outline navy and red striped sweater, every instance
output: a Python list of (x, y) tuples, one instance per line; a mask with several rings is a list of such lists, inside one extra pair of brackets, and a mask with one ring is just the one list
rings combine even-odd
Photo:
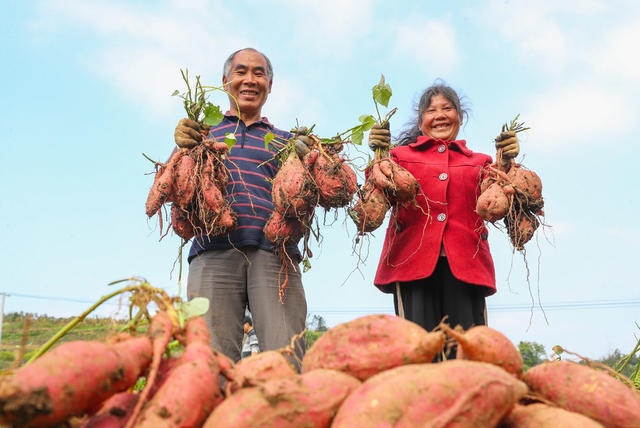
[[(225, 164), (230, 172), (230, 176), (225, 197), (239, 217), (236, 229), (227, 235), (216, 238), (201, 236), (195, 238), (191, 247), (188, 259), (189, 261), (202, 252), (214, 249), (224, 249), (254, 246), (269, 251), (273, 251), (273, 244), (264, 236), (263, 227), (273, 211), (271, 191), (272, 187), (271, 181), (275, 176), (279, 167), (277, 160), (272, 159), (283, 143), (291, 137), (291, 133), (276, 128), (264, 117), (259, 121), (247, 126), (235, 116), (228, 113), (221, 123), (210, 130), (210, 135), (223, 142), (227, 133), (235, 133), (237, 141), (228, 154)], [(265, 136), (269, 131), (276, 136), (270, 143), (268, 149), (265, 149)], [(296, 246), (287, 249), (290, 256), (300, 256)]]

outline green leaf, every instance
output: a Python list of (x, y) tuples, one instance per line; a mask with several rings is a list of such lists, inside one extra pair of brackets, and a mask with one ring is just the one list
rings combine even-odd
[(390, 98), (392, 94), (391, 87), (385, 83), (384, 75), (381, 75), (380, 82), (372, 88), (373, 96), (374, 101), (383, 106), (388, 107), (388, 103)]
[(269, 132), (265, 135), (264, 139), (265, 143), (265, 149), (268, 150), (268, 146), (271, 141), (275, 138), (275, 135), (273, 133)]
[(361, 145), (364, 137), (362, 128), (358, 127), (357, 129), (353, 131), (351, 138), (352, 142), (357, 145)]
[(363, 115), (359, 117), (359, 119), (362, 124), (360, 127), (362, 131), (369, 131), (376, 122), (376, 119), (371, 115)]
[(204, 315), (209, 309), (210, 302), (207, 298), (201, 297), (196, 297), (188, 302), (182, 304), (180, 308), (182, 313), (184, 314), (185, 320), (192, 317)]
[(235, 135), (231, 133), (226, 133), (224, 143), (228, 146), (229, 150), (235, 145), (237, 141)]
[(172, 94), (171, 96), (175, 96), (179, 95), (179, 90), (175, 90)]
[(219, 124), (223, 120), (224, 116), (220, 110), (220, 107), (211, 103), (206, 103), (204, 109), (204, 123), (208, 126), (215, 126)]
[(303, 264), (303, 273), (305, 273), (311, 269), (311, 265), (308, 258), (306, 257), (305, 257), (302, 262)]

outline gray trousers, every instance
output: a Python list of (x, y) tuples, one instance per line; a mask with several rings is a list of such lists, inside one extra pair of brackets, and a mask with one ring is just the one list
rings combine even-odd
[[(254, 247), (248, 247), (243, 249), (213, 250), (207, 251), (194, 258), (191, 262), (189, 268), (187, 292), (189, 299), (200, 296), (208, 298), (210, 302), (209, 312), (204, 316), (212, 336), (212, 347), (237, 362), (241, 356), (241, 344), (243, 337), (243, 321), (246, 305), (250, 310), (261, 351), (280, 349), (289, 345), (293, 336), (300, 333), (305, 327), (307, 312), (307, 305), (298, 265), (289, 265), (288, 282), (285, 292), (284, 304), (279, 301), (278, 288), (285, 277), (280, 257), (270, 252)], [(301, 360), (305, 351), (305, 342), (303, 338), (295, 342), (295, 355)], [(299, 369), (299, 364), (291, 359)]]

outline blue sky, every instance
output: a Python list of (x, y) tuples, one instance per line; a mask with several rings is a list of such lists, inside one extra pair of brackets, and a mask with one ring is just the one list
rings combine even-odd
[[(172, 150), (173, 130), (183, 111), (179, 100), (170, 96), (174, 89), (183, 89), (179, 69), (187, 67), (209, 84), (220, 84), (222, 62), (235, 49), (252, 46), (268, 54), (275, 68), (273, 90), (262, 112), (277, 126), (288, 129), (297, 122), (315, 125), (320, 136), (329, 136), (353, 126), (360, 115), (374, 113), (370, 89), (383, 72), (394, 93), (389, 104), (399, 109), (391, 124), (394, 134), (411, 118), (413, 103), (424, 88), (440, 77), (466, 97), (472, 112), (460, 135), (472, 150), (494, 155), (493, 140), (501, 125), (518, 113), (532, 129), (521, 136), (521, 162), (542, 176), (548, 226), (526, 247), (529, 276), (521, 254), (513, 254), (504, 231), (490, 227), (490, 242), (497, 272), (498, 293), (488, 299), (490, 324), (514, 340), (541, 342), (549, 352), (555, 344), (596, 359), (614, 349), (631, 350), (640, 331), (640, 288), (638, 284), (640, 241), (637, 164), (640, 105), (640, 59), (634, 53), (640, 40), (640, 5), (632, 1), (462, 1), (453, 6), (431, 1), (393, 2), (366, 0), (312, 2), (288, 0), (219, 2), (209, 1), (111, 1), (2, 2), (0, 115), (3, 160), (0, 228), (3, 244), (0, 249), (1, 291), (9, 293), (4, 310), (74, 316), (111, 290), (106, 283), (136, 274), (174, 294), (179, 291), (175, 272), (171, 274), (180, 241), (171, 234), (160, 242), (156, 220), (147, 221), (143, 207), (151, 180), (151, 165), (140, 153), (162, 160)], [(330, 326), (368, 313), (392, 311), (392, 299), (372, 286), (383, 237), (383, 228), (365, 242), (366, 260), (359, 262), (353, 251), (355, 226), (341, 214), (323, 228), (324, 240), (315, 247), (312, 270), (303, 276), (310, 312), (324, 316)], [(117, 314), (116, 304), (103, 307), (101, 315)], [(212, 100), (226, 109), (227, 98), (215, 95)]]

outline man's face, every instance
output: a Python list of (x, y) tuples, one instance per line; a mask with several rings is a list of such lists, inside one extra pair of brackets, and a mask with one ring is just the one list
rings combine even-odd
[(245, 322), (244, 325), (244, 333), (247, 334), (251, 329), (251, 328), (250, 324)]
[[(229, 76), (223, 76), (223, 82), (226, 86), (226, 90), (236, 99), (240, 108), (240, 112), (244, 118), (249, 118), (260, 117), (262, 107), (266, 101), (267, 97), (271, 90), (272, 81), (267, 77), (267, 64), (265, 58), (257, 52), (250, 50), (245, 50), (237, 53), (234, 58), (229, 72)], [(237, 114), (237, 107), (232, 97), (230, 95), (230, 111)]]

